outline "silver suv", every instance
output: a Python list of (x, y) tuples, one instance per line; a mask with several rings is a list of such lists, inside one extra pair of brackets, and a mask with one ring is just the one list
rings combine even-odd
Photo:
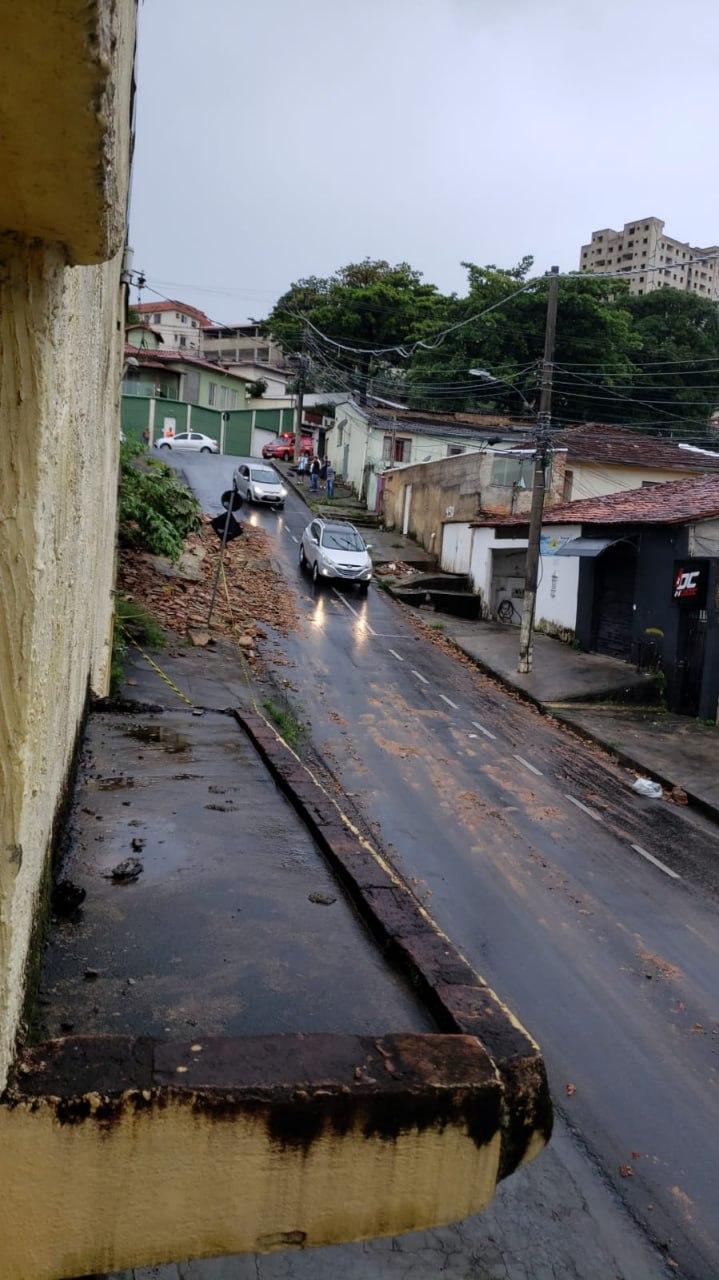
[(328, 579), (351, 581), (357, 582), (362, 592), (366, 592), (372, 576), (372, 565), (368, 547), (355, 527), (348, 522), (316, 517), (305, 529), (300, 543), (299, 560), (301, 568), (310, 570), (315, 583)]

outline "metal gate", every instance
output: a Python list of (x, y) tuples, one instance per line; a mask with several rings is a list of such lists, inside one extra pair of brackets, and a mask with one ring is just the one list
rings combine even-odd
[(622, 659), (629, 659), (631, 655), (634, 600), (634, 587), (637, 557), (636, 547), (626, 541), (610, 546), (597, 558), (595, 572), (594, 615), (594, 636), (592, 648), (597, 652)]
[(679, 628), (676, 671), (677, 675), (675, 704), (671, 709), (680, 713), (693, 716), (698, 715), (700, 704), (704, 664), (704, 656), (707, 626), (707, 614), (705, 609), (685, 609), (681, 616)]

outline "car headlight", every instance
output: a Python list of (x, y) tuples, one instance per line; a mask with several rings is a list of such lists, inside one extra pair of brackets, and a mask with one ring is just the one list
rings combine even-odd
[(279, 493), (282, 498), (285, 498), (287, 495), (287, 490), (284, 486), (280, 486)]

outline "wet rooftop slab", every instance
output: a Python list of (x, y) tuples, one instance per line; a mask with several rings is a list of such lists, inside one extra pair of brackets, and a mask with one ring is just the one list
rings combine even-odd
[[(217, 712), (170, 708), (162, 712), (100, 713), (90, 716), (81, 757), (61, 875), (86, 894), (77, 912), (70, 901), (54, 917), (44, 960), (34, 1031), (41, 1040), (65, 1034), (129, 1033), (156, 1036), (186, 1036), (194, 1027), (206, 1034), (251, 1035), (292, 1031), (378, 1033), (436, 1030), (406, 980), (393, 972), (354, 911), (299, 816), (278, 789), (254, 748), (232, 717)], [(131, 857), (143, 867), (136, 879), (113, 879), (113, 869)]]

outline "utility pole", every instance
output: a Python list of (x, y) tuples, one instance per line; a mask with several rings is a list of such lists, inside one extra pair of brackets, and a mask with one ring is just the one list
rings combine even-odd
[(518, 669), (518, 673), (529, 673), (532, 668), (532, 647), (535, 615), (541, 532), (543, 518), (550, 428), (554, 354), (559, 280), (559, 267), (553, 266), (549, 275), (544, 354), (542, 365), (540, 400), (537, 424), (532, 499), (527, 549), (522, 617), (521, 621)]
[(301, 456), (302, 446), (302, 427), (303, 407), (306, 379), (309, 368), (309, 359), (306, 353), (306, 331), (302, 340), (302, 351), (299, 358), (297, 381), (295, 426), (294, 443), (294, 462), (296, 466)]

